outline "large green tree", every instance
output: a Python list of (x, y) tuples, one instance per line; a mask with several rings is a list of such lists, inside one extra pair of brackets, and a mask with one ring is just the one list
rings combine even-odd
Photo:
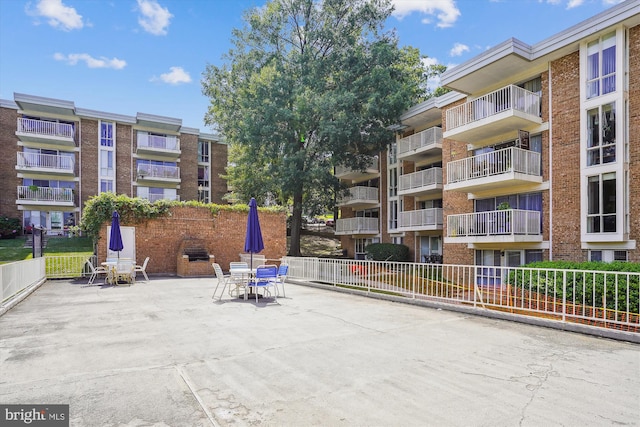
[(262, 202), (270, 196), (282, 203), (292, 203), (292, 233), (289, 255), (300, 255), (300, 234), (303, 209), (329, 201), (338, 182), (332, 173), (334, 167), (343, 165), (362, 171), (372, 155), (379, 153), (393, 140), (393, 133), (386, 128), (399, 121), (399, 116), (420, 98), (425, 76), (417, 48), (399, 48), (395, 33), (384, 30), (384, 23), (393, 11), (389, 0), (272, 0), (265, 7), (252, 9), (245, 14), (243, 28), (233, 30), (231, 49), (220, 66), (208, 65), (203, 75), (203, 93), (211, 99), (205, 122), (223, 133), (230, 147), (230, 165), (227, 177), (237, 197), (248, 200), (252, 195)]

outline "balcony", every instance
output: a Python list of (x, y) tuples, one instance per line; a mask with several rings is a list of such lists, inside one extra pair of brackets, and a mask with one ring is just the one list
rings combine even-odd
[(17, 186), (17, 197), (16, 204), (23, 205), (40, 205), (63, 206), (74, 206), (74, 197), (73, 190), (69, 188), (37, 187), (33, 186)]
[(180, 183), (180, 168), (175, 166), (151, 165), (145, 164), (143, 165), (138, 165), (137, 170), (137, 182), (146, 181), (154, 181), (163, 182)]
[(16, 170), (25, 173), (47, 173), (61, 175), (74, 175), (75, 157), (71, 156), (56, 155), (24, 152), (18, 152), (17, 155)]
[(410, 211), (399, 212), (398, 231), (414, 231), (437, 230), (442, 230), (443, 226), (443, 208), (428, 208), (430, 209), (425, 209)]
[(379, 218), (357, 217), (356, 218), (338, 219), (336, 223), (335, 235), (375, 235), (379, 233)]
[(23, 118), (21, 117), (17, 119), (17, 128), (16, 135), (21, 141), (26, 142), (75, 147), (74, 134), (74, 126), (71, 124), (34, 119)]
[(542, 236), (539, 211), (534, 211), (514, 209), (480, 212), (447, 216), (447, 235), (444, 243), (518, 243), (529, 242), (533, 243), (542, 242)]
[(374, 207), (379, 204), (379, 189), (375, 187), (356, 186), (349, 189), (349, 195), (342, 198), (338, 201), (338, 206), (345, 207), (350, 207), (354, 209), (364, 209)]
[(402, 175), (399, 178), (398, 195), (423, 196), (435, 193), (441, 193), (443, 189), (443, 173), (442, 168), (438, 167), (428, 169), (408, 174)]
[(441, 157), (442, 141), (442, 129), (439, 127), (433, 127), (401, 139), (397, 144), (398, 148), (397, 157), (400, 160), (416, 161), (430, 156)]
[(541, 158), (539, 153), (514, 147), (507, 148), (447, 163), (447, 184), (443, 187), (448, 191), (474, 192), (481, 190), (488, 190), (508, 186), (530, 184), (538, 184), (542, 183), (541, 168)]
[(171, 136), (150, 135), (143, 132), (138, 132), (137, 137), (137, 148), (136, 153), (140, 155), (148, 154), (157, 155), (161, 155), (171, 157), (177, 157), (181, 154), (179, 137)]
[(475, 144), (494, 136), (541, 124), (542, 120), (540, 116), (540, 96), (514, 85), (510, 85), (490, 93), (474, 100), (450, 109), (446, 111), (446, 117), (447, 131), (443, 133), (444, 138)]
[(360, 182), (375, 178), (379, 176), (378, 158), (372, 158), (367, 165), (363, 171), (357, 170), (344, 166), (340, 166), (336, 167), (335, 172), (336, 177), (342, 180), (354, 182)]
[(178, 195), (173, 195), (153, 194), (149, 194), (146, 196), (139, 196), (142, 198), (148, 200), (152, 203), (161, 200), (176, 201), (180, 201), (180, 196)]

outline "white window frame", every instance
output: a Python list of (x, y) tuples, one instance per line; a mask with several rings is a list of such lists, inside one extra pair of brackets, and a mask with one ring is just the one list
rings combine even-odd
[[(111, 183), (111, 189), (105, 191), (111, 191), (115, 193), (117, 191), (116, 186), (116, 122), (100, 120), (98, 124), (98, 166), (97, 171), (98, 177), (98, 193), (104, 192), (102, 189), (102, 182)], [(112, 132), (111, 145), (103, 146), (102, 143), (102, 124), (107, 124), (112, 126)], [(103, 174), (103, 160), (108, 154), (109, 152), (112, 157), (112, 174)]]

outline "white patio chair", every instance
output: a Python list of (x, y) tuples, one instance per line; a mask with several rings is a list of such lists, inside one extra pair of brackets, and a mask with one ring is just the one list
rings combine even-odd
[(212, 299), (215, 299), (218, 287), (222, 284), (223, 285), (219, 299), (219, 301), (222, 300), (223, 295), (228, 284), (229, 286), (230, 275), (225, 276), (219, 264), (215, 263), (212, 263), (216, 276), (217, 280), (217, 284), (212, 295)]
[[(229, 288), (229, 294), (232, 296), (239, 296), (241, 291), (246, 291), (246, 287), (249, 277), (251, 270), (247, 262), (230, 262), (229, 271), (230, 276), (229, 281), (230, 286)], [(231, 286), (233, 284), (233, 289)]]
[(146, 257), (144, 262), (142, 266), (138, 265), (135, 265), (134, 269), (134, 273), (136, 272), (140, 272), (144, 275), (145, 279), (145, 283), (146, 282), (150, 281), (146, 273), (146, 268), (148, 263), (150, 259), (150, 257)]
[(128, 284), (131, 284), (135, 282), (135, 278), (134, 274), (135, 264), (130, 260), (126, 260), (121, 259), (117, 263), (115, 274), (116, 274), (114, 284), (118, 284), (122, 281)]
[(95, 280), (100, 274), (104, 274), (106, 279), (108, 272), (108, 271), (105, 267), (101, 266), (95, 267), (94, 266), (90, 259), (87, 259), (85, 263), (89, 265), (91, 272), (88, 283), (89, 285), (93, 284)]

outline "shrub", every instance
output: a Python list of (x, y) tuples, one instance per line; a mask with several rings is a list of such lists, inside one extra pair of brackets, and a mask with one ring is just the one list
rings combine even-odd
[[(522, 270), (516, 269), (510, 272), (508, 280), (511, 285), (529, 291), (552, 295), (559, 299), (566, 297), (567, 301), (587, 305), (639, 314), (640, 286), (638, 274), (621, 275), (607, 274), (607, 272), (640, 273), (640, 263), (618, 262), (607, 263), (599, 262), (544, 261), (532, 263), (525, 266), (541, 270)], [(575, 270), (564, 275), (556, 269)], [(563, 281), (566, 275), (567, 283)]]
[(21, 223), (19, 219), (6, 217), (7, 216), (0, 216), (0, 238), (14, 238), (18, 235), (21, 228)]
[(405, 245), (389, 243), (376, 243), (366, 246), (365, 250), (368, 259), (379, 261), (396, 261), (401, 262), (409, 260), (409, 248)]

